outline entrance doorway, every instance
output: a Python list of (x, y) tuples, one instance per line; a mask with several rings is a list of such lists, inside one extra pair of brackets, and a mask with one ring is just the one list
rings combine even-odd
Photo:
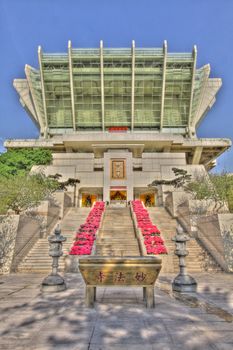
[(151, 207), (155, 206), (155, 194), (153, 193), (144, 193), (140, 195), (140, 201), (142, 201), (146, 207)]
[(96, 203), (97, 197), (98, 196), (94, 194), (84, 193), (82, 195), (82, 207), (90, 207), (92, 206), (95, 201)]
[(127, 191), (123, 190), (111, 190), (110, 193), (110, 201), (126, 201), (127, 199)]

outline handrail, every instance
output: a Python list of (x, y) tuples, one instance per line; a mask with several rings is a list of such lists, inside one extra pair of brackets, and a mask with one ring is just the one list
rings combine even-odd
[[(191, 214), (188, 208), (188, 212), (184, 215), (179, 212), (178, 213), (177, 221), (181, 224), (182, 227), (184, 227), (189, 236), (195, 238), (202, 247), (212, 258), (220, 267), (222, 269), (225, 271), (229, 271), (228, 268), (227, 264), (224, 257), (224, 253), (223, 249), (221, 250), (219, 245), (217, 243), (218, 238), (222, 240), (221, 235), (219, 231), (219, 237), (215, 237), (211, 238), (210, 232), (208, 231), (203, 232), (201, 227), (196, 223), (195, 226), (195, 231), (191, 230), (191, 224), (190, 220), (193, 219), (194, 223), (196, 220), (195, 215), (191, 215)], [(215, 230), (211, 230), (212, 236), (214, 231)], [(217, 220), (214, 221), (216, 221), (215, 225), (217, 224)], [(206, 218), (209, 216), (205, 216)]]
[[(215, 221), (214, 226), (216, 226), (218, 230), (219, 231), (214, 234), (214, 230), (210, 230), (212, 235), (210, 235), (210, 232), (203, 232), (202, 228), (197, 226), (196, 238), (205, 249), (213, 258), (221, 268), (225, 271), (229, 271), (227, 264), (225, 260), (224, 251), (224, 247), (221, 234), (220, 232), (220, 228), (218, 222), (217, 215), (215, 219), (213, 217), (211, 218)], [(206, 220), (208, 217), (207, 215)]]
[(95, 239), (94, 243), (92, 247), (92, 250), (90, 255), (93, 256), (96, 254), (96, 243), (97, 237), (98, 239), (99, 232), (102, 226), (105, 214), (106, 209), (106, 205), (105, 204), (104, 211), (103, 210), (102, 214), (99, 227), (97, 231), (96, 232), (96, 240)]
[(147, 256), (146, 248), (145, 247), (144, 243), (144, 239), (142, 235), (140, 230), (137, 227), (137, 220), (134, 212), (132, 207), (132, 203), (130, 201), (130, 209), (131, 215), (133, 222), (135, 232), (135, 236), (137, 239), (141, 255), (142, 256)]
[[(30, 250), (32, 247), (40, 237), (41, 231), (40, 226), (27, 238), (26, 242), (22, 245), (18, 244), (18, 242), (20, 238), (23, 234), (23, 230), (20, 230), (20, 221), (19, 224), (19, 230), (17, 233), (15, 242), (16, 242), (14, 250), (13, 258), (11, 266), (11, 271), (15, 271), (16, 270), (18, 265)], [(37, 221), (34, 217), (29, 218), (39, 225), (38, 220)]]

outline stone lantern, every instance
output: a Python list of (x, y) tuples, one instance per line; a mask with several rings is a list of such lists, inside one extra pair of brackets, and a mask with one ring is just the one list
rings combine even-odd
[(43, 281), (41, 287), (41, 291), (46, 292), (55, 292), (62, 291), (66, 289), (66, 285), (64, 280), (63, 277), (58, 274), (59, 258), (63, 255), (62, 248), (62, 243), (66, 241), (65, 237), (61, 235), (61, 230), (59, 226), (58, 225), (54, 232), (54, 235), (49, 236), (48, 239), (50, 248), (49, 249), (49, 254), (52, 258), (53, 259), (52, 264), (52, 270), (51, 274), (46, 277)]
[(175, 255), (177, 255), (179, 259), (179, 265), (180, 271), (173, 281), (172, 286), (172, 290), (178, 292), (183, 293), (192, 292), (196, 292), (197, 287), (197, 283), (194, 278), (187, 274), (186, 268), (185, 259), (188, 254), (188, 252), (186, 248), (186, 243), (190, 238), (184, 233), (183, 228), (179, 225), (177, 228), (177, 232), (176, 236), (172, 239), (175, 243), (176, 244)]

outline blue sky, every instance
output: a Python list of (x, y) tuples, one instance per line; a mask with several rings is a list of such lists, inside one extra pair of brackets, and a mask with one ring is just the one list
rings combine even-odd
[[(165, 38), (168, 42), (168, 50), (174, 52), (190, 52), (195, 43), (198, 48), (198, 66), (210, 63), (211, 67), (211, 76), (223, 78), (223, 85), (217, 97), (217, 101), (213, 108), (208, 114), (198, 130), (198, 137), (208, 137), (233, 138), (233, 48), (233, 0), (227, 0), (107, 0), (4, 0), (0, 0), (0, 41), (1, 45), (0, 66), (0, 151), (5, 138), (35, 138), (39, 134), (30, 119), (19, 103), (18, 97), (12, 85), (13, 78), (24, 78), (24, 67), (26, 63), (37, 67), (37, 47), (41, 44), (45, 52), (65, 52), (67, 48), (67, 41), (72, 40), (73, 47), (99, 47), (99, 41), (103, 39), (105, 47), (129, 47), (133, 38), (137, 47), (161, 47)], [(225, 170), (233, 172), (233, 149), (221, 156), (218, 161), (217, 171)]]

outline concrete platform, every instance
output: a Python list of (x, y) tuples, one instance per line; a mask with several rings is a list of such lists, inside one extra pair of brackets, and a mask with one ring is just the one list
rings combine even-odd
[(65, 274), (68, 290), (56, 294), (42, 295), (39, 290), (40, 284), (45, 275), (35, 274), (14, 274), (0, 278), (0, 350), (48, 350), (52, 349), (71, 350), (116, 350), (120, 349), (145, 350), (152, 349), (167, 350), (198, 350), (207, 350), (211, 349), (220, 350), (229, 350), (233, 348), (233, 276), (225, 274), (212, 275), (208, 274), (194, 275), (199, 283), (197, 295), (181, 296), (173, 295), (169, 286), (173, 275), (161, 275), (155, 290), (155, 297), (156, 305), (155, 309), (146, 309), (142, 300), (142, 288), (98, 288), (96, 307), (91, 310), (86, 308), (84, 302), (84, 284), (79, 274)]

